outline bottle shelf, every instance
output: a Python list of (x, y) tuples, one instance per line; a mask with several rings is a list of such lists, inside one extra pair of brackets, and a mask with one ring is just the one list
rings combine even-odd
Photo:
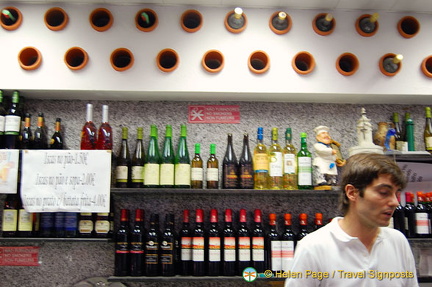
[[(176, 275), (174, 276), (112, 276), (108, 277), (108, 282), (158, 282), (165, 281), (163, 282), (187, 281), (192, 282), (197, 281), (195, 282), (212, 281), (212, 280), (219, 281), (236, 281), (245, 282), (242, 276), (186, 276)], [(257, 279), (258, 281), (263, 280), (269, 283), (275, 281), (283, 281), (287, 278), (270, 277), (272, 278), (261, 277), (262, 273)]]
[(41, 237), (0, 237), (0, 242), (21, 242), (19, 243), (26, 242), (114, 242), (112, 238), (69, 238)]

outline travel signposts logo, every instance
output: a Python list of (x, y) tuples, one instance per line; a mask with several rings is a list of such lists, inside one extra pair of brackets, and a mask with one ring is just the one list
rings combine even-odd
[(255, 268), (251, 267), (248, 267), (244, 269), (242, 275), (245, 281), (248, 282), (252, 282), (256, 280), (258, 276), (258, 274)]

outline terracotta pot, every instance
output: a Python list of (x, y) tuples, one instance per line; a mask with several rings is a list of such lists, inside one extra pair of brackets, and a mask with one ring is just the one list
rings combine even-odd
[(58, 31), (62, 30), (67, 26), (69, 18), (68, 15), (62, 8), (58, 7), (53, 7), (46, 11), (45, 15), (44, 16), (44, 21), (47, 28), (53, 31)]
[(379, 63), (379, 68), (382, 73), (387, 76), (393, 76), (397, 74), (401, 69), (402, 67), (402, 63), (401, 61), (397, 63), (398, 66), (395, 72), (391, 72), (387, 71), (384, 67), (384, 61), (388, 58), (395, 58), (397, 55), (393, 53), (387, 53), (380, 58)]
[(72, 70), (78, 70), (82, 69), (86, 66), (88, 62), (88, 57), (89, 59), (87, 52), (83, 49), (79, 47), (73, 47), (69, 49), (65, 53), (64, 57), (64, 61), (67, 67)]
[(424, 58), (424, 59), (421, 64), (421, 70), (423, 73), (425, 75), (430, 78), (432, 78), (432, 55), (427, 56), (429, 57)]
[(192, 33), (196, 32), (200, 30), (203, 24), (202, 14), (199, 11), (195, 10), (187, 10), (182, 14), (180, 22), (182, 29), (187, 32)]
[(135, 24), (137, 28), (138, 29), (144, 32), (150, 32), (154, 30), (158, 25), (158, 16), (157, 14), (154, 10), (146, 8), (138, 11), (135, 17)]
[(1, 9), (1, 11), (6, 10), (8, 10), (15, 19), (15, 21), (11, 20), (1, 13), (0, 18), (0, 23), (2, 27), (6, 30), (10, 31), (15, 30), (19, 28), (22, 22), (23, 17), (21, 12), (18, 8), (10, 6), (9, 7), (5, 7)]
[(98, 8), (94, 10), (93, 10), (89, 18), (92, 28), (99, 32), (108, 31), (106, 30), (110, 29), (113, 24), (114, 19), (111, 13), (108, 9), (104, 8)]
[[(286, 13), (282, 11), (277, 11), (272, 14), (269, 20), (269, 26), (271, 30), (275, 33), (279, 35), (281, 35), (285, 34), (289, 32), (292, 26), (292, 21), (290, 16)], [(280, 27), (278, 27), (278, 21), (279, 21), (284, 24), (279, 24)], [(283, 20), (281, 18), (280, 20), (280, 16), (285, 16)], [(283, 15), (280, 15), (280, 13), (283, 13)]]
[(42, 56), (39, 50), (34, 47), (25, 47), (19, 52), (18, 57), (18, 62), (22, 69), (27, 70), (33, 70), (38, 69), (42, 62)]
[(397, 29), (400, 35), (405, 38), (411, 38), (417, 35), (420, 30), (420, 24), (418, 20), (414, 17), (410, 16), (406, 16), (402, 18), (401, 18), (398, 23), (397, 25)]
[(370, 37), (376, 34), (379, 28), (379, 23), (377, 20), (375, 23), (375, 28), (372, 32), (368, 33), (364, 32), (360, 27), (360, 23), (362, 19), (367, 18), (373, 16), (369, 14), (362, 14), (356, 21), (355, 26), (356, 30), (361, 36), (366, 37)]
[(292, 62), (292, 66), (295, 71), (299, 74), (304, 75), (311, 73), (314, 70), (315, 66), (315, 61), (313, 55), (308, 52), (304, 51), (298, 53), (293, 57)]
[(179, 63), (179, 59), (178, 55), (176, 51), (172, 49), (162, 49), (158, 54), (156, 58), (156, 62), (159, 69), (164, 72), (171, 72), (175, 70), (178, 67)]
[(270, 60), (268, 54), (263, 51), (258, 50), (250, 54), (249, 58), (248, 59), (248, 66), (251, 71), (256, 74), (262, 74), (266, 72), (267, 72), (270, 67)]
[(204, 55), (202, 59), (202, 65), (206, 71), (207, 71), (211, 73), (217, 73), (221, 71), (223, 69), (224, 65), (224, 57), (222, 53), (220, 51), (216, 50), (208, 50)]
[(111, 53), (110, 62), (111, 62), (111, 66), (117, 71), (123, 72), (129, 69), (133, 66), (134, 62), (134, 57), (132, 52), (126, 48), (118, 48)]
[(333, 15), (330, 21), (330, 27), (328, 31), (324, 31), (319, 29), (317, 25), (318, 21), (321, 21), (321, 19), (325, 19), (327, 17), (328, 13), (320, 13), (316, 15), (317, 16), (313, 19), (312, 24), (313, 29), (318, 35), (325, 36), (330, 35), (335, 29), (336, 25), (336, 21)]
[(243, 19), (243, 24), (242, 26), (238, 28), (234, 28), (229, 24), (229, 20), (231, 17), (235, 17), (236, 12), (239, 8), (237, 8), (227, 13), (224, 23), (227, 30), (232, 33), (239, 33), (245, 30), (247, 25), (247, 18), (245, 13), (243, 13), (241, 9), (240, 9), (242, 13), (241, 12), (241, 16)]
[(357, 71), (359, 67), (359, 63), (358, 59), (355, 54), (349, 53), (342, 53), (338, 58), (336, 62), (336, 68), (339, 73), (345, 76), (349, 76), (353, 75)]

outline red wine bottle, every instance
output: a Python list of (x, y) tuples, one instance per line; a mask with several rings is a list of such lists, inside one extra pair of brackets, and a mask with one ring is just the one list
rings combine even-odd
[(97, 129), (93, 121), (93, 105), (91, 104), (87, 104), (86, 111), (86, 122), (82, 128), (81, 137), (80, 149), (83, 150), (91, 150), (96, 149), (96, 145), (97, 139), (96, 140)]
[(129, 210), (125, 209), (121, 209), (120, 225), (117, 231), (115, 238), (116, 242), (115, 247), (115, 276), (128, 276), (130, 269), (130, 255), (129, 236), (130, 232), (129, 221)]
[(213, 276), (219, 276), (221, 272), (220, 273), (221, 267), (221, 236), (219, 228), (218, 219), (218, 213), (216, 209), (211, 209), (210, 214), (210, 226), (208, 232), (208, 244), (207, 253), (208, 263), (207, 265), (208, 275)]
[(294, 256), (295, 236), (295, 235), (292, 230), (292, 217), (290, 213), (286, 213), (285, 215), (284, 213), (284, 230), (282, 234), (281, 235), (281, 258), (282, 270), (286, 272), (287, 272), (291, 269), (293, 261)]
[(411, 238), (415, 237), (416, 233), (415, 226), (415, 209), (413, 195), (411, 192), (406, 192), (405, 195), (406, 199), (406, 203), (404, 208), (405, 220), (405, 233), (406, 237)]
[(144, 275), (144, 238), (145, 234), (144, 221), (144, 210), (140, 209), (135, 209), (135, 216), (134, 225), (130, 233), (130, 276), (140, 276)]
[(266, 270), (265, 267), (265, 247), (264, 243), (265, 239), (265, 235), (262, 226), (262, 214), (260, 209), (255, 209), (254, 214), (254, 226), (252, 230), (252, 259), (251, 257), (253, 267), (257, 270), (258, 273), (262, 273)]
[(192, 233), (192, 275), (197, 276), (202, 276), (206, 275), (205, 264), (205, 233), (204, 229), (203, 220), (204, 213), (202, 209), (197, 209), (196, 212), (195, 226)]
[(431, 232), (430, 231), (430, 224), (429, 213), (427, 209), (425, 204), (425, 200), (423, 192), (419, 191), (417, 193), (417, 203), (418, 201), (415, 211), (415, 223), (416, 237), (423, 238), (431, 237), (430, 236)]
[(159, 219), (159, 214), (151, 214), (150, 221), (150, 225), (145, 238), (145, 274), (148, 276), (158, 276), (160, 272), (159, 271), (159, 248), (160, 242)]
[(308, 218), (306, 213), (301, 213), (299, 216), (299, 227), (300, 229), (296, 237), (296, 243), (306, 236), (309, 232), (308, 233), (307, 222)]
[(398, 230), (405, 234), (405, 218), (403, 206), (400, 204), (401, 198), (400, 200), (400, 195), (398, 192), (397, 196), (399, 204), (396, 208), (393, 214), (393, 228)]
[(269, 216), (269, 230), (266, 236), (267, 258), (267, 269), (271, 270), (275, 272), (282, 270), (281, 261), (282, 254), (282, 250), (280, 238), (276, 228), (276, 222), (277, 216), (272, 212)]
[(166, 214), (165, 223), (165, 228), (161, 236), (160, 252), (161, 274), (163, 276), (174, 276), (176, 272), (176, 261), (175, 263), (177, 248), (176, 236), (174, 228), (174, 214)]
[(190, 227), (189, 218), (189, 214), (190, 216), (189, 210), (185, 209), (183, 212), (183, 220), (182, 227), (179, 234), (180, 240), (180, 274), (186, 276), (192, 274), (192, 233)]
[(237, 275), (241, 275), (244, 269), (251, 266), (251, 234), (249, 229), (247, 225), (247, 213), (245, 209), (241, 209), (239, 215), (239, 225), (237, 241), (238, 251), (237, 257), (238, 259), (238, 264)]
[(109, 123), (108, 118), (108, 109), (109, 111), (108, 105), (103, 105), (102, 108), (102, 122), (99, 128), (98, 133), (97, 141), (96, 145), (96, 149), (101, 150), (112, 150), (113, 148), (113, 138), (112, 129)]
[(228, 133), (228, 140), (226, 152), (223, 160), (222, 167), (222, 189), (234, 189), (238, 188), (238, 164), (237, 159), (235, 155), (232, 140), (232, 134)]
[(232, 220), (233, 214), (231, 209), (225, 209), (225, 220), (223, 231), (223, 242), (222, 247), (223, 245), (222, 262), (222, 274), (225, 276), (232, 276), (236, 275), (236, 258), (237, 252), (236, 237), (236, 233), (233, 227)]

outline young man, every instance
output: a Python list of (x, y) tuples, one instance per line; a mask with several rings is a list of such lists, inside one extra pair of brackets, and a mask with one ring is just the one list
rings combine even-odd
[(342, 172), (340, 183), (342, 191), (340, 203), (344, 217), (336, 217), (327, 225), (303, 238), (297, 245), (291, 275), (285, 282), (285, 287), (329, 286), (354, 287), (363, 286), (367, 287), (380, 286), (418, 286), (414, 258), (408, 242), (401, 232), (387, 227), (394, 211), (398, 204), (397, 195), (406, 185), (405, 177), (395, 162), (389, 157), (377, 154), (358, 154), (350, 157)]

